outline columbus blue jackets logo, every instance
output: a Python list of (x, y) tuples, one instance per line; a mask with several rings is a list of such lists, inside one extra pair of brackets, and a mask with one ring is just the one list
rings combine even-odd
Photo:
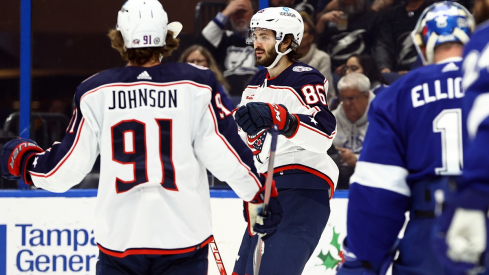
[(248, 135), (248, 141), (247, 143), (249, 147), (252, 151), (254, 155), (255, 155), (259, 154), (262, 150), (264, 143), (265, 140), (267, 135), (267, 131), (265, 130), (263, 130), (261, 131), (255, 135)]
[(293, 71), (295, 72), (299, 72), (312, 71), (312, 68), (308, 67), (300, 66), (295, 66), (294, 68), (293, 66)]
[(140, 41), (139, 39), (135, 39), (131, 42), (135, 45), (139, 45)]

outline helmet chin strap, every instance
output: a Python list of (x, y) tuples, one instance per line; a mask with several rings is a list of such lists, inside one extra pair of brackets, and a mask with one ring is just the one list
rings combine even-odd
[(269, 70), (275, 67), (280, 59), (285, 55), (289, 53), (292, 49), (291, 48), (287, 49), (284, 53), (281, 53), (278, 48), (278, 45), (283, 41), (277, 41), (275, 45), (275, 49), (277, 53), (277, 55), (274, 61), (271, 65), (266, 67)]

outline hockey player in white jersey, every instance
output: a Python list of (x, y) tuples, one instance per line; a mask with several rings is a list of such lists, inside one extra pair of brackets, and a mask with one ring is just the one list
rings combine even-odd
[(474, 4), (474, 18), (479, 25), (464, 50), (463, 73), (462, 85), (465, 93), (463, 109), (463, 119), (466, 123), (469, 136), (464, 148), (464, 166), (462, 178), (457, 181), (456, 187), (446, 191), (443, 196), (439, 192), (439, 199), (443, 204), (443, 211), (437, 220), (435, 245), (437, 253), (449, 268), (461, 274), (489, 274), (488, 232), (489, 184), (489, 69), (489, 0), (477, 0)]
[[(435, 204), (434, 191), (446, 184), (452, 176), (459, 176), (462, 171), (462, 145), (464, 137), (461, 111), (464, 95), (461, 85), (461, 74), (463, 45), (468, 42), (474, 26), (472, 15), (458, 3), (446, 1), (435, 3), (424, 10), (411, 36), (426, 66), (414, 69), (377, 95), (370, 107), (368, 115), (369, 124), (360, 157), (350, 181), (350, 189), (347, 216), (347, 234), (344, 244), (345, 261), (338, 270), (337, 275), (364, 275), (385, 274), (398, 250), (399, 254), (392, 266), (392, 274), (447, 275), (453, 272), (437, 259), (431, 240), (435, 214)], [(402, 240), (398, 241), (399, 234), (404, 225), (406, 212), (410, 215)]]
[[(107, 70), (93, 76), (79, 85), (75, 94), (75, 110), (64, 139), (43, 152), (32, 140), (19, 138), (5, 143), (1, 153), (2, 176), (11, 179), (22, 179), (28, 183), (33, 182), (37, 187), (55, 192), (64, 192), (81, 181), (90, 171), (98, 155), (101, 156), (100, 178), (95, 215), (95, 237), (100, 251), (96, 274), (195, 274), (206, 275), (208, 271), (208, 243), (212, 241), (210, 199), (206, 168), (221, 180), (226, 181), (240, 197), (251, 204), (260, 204), (262, 199), (264, 177), (259, 175), (254, 165), (252, 153), (239, 136), (234, 119), (221, 102), (218, 83), (212, 71), (184, 63), (161, 64), (160, 58), (170, 55), (178, 46), (177, 35), (182, 27), (180, 23), (168, 23), (167, 15), (158, 0), (128, 0), (118, 13), (117, 28), (109, 33), (112, 45), (128, 63), (127, 67)], [(270, 204), (271, 218), (264, 221), (263, 225), (256, 225), (255, 230), (270, 235), (281, 219), (281, 208), (273, 188)]]
[[(240, 134), (254, 153), (256, 166), (260, 172), (267, 172), (270, 140), (267, 130), (274, 124), (278, 125), (280, 134), (278, 138), (273, 175), (280, 194), (279, 198), (284, 211), (284, 219), (273, 236), (264, 236), (264, 249), (259, 274), (300, 274), (315, 248), (326, 225), (330, 213), (329, 200), (333, 195), (338, 177), (338, 168), (326, 152), (331, 145), (336, 133), (336, 120), (328, 108), (326, 98), (328, 83), (322, 74), (314, 68), (297, 61), (299, 56), (296, 50), (302, 39), (304, 27), (300, 13), (284, 6), (259, 10), (251, 19), (248, 42), (254, 45), (257, 64), (264, 66), (250, 81), (243, 93), (240, 108), (235, 111), (235, 119), (240, 128)], [(251, 230), (247, 230), (244, 234), (238, 257), (233, 274), (240, 275), (253, 274), (253, 252), (258, 238)]]

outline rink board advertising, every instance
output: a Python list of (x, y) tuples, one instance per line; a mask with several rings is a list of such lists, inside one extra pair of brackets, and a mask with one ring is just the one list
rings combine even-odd
[[(95, 269), (98, 256), (98, 250), (93, 230), (96, 195), (96, 190), (72, 190), (62, 194), (56, 194), (43, 191), (19, 191), (0, 191), (0, 275), (23, 274), (95, 274)], [(231, 273), (246, 223), (242, 219), (241, 211), (242, 203), (232, 191), (215, 190), (211, 192), (211, 204), (213, 215), (213, 224), (214, 232), (227, 272)], [(347, 194), (339, 192), (331, 202), (331, 214), (330, 219), (316, 250), (307, 264), (303, 274), (335, 274), (337, 266), (342, 260), (341, 244), (346, 234), (346, 216)], [(219, 273), (214, 262), (214, 258), (209, 256), (209, 275), (218, 275)]]

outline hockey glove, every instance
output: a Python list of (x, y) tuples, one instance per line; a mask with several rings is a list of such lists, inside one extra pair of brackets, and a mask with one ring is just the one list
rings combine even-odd
[(477, 190), (466, 189), (459, 194), (455, 194), (447, 190), (437, 190), (435, 197), (437, 199), (438, 209), (442, 208), (443, 210), (435, 220), (434, 233), (434, 246), (436, 253), (445, 265), (450, 269), (455, 270), (461, 273), (474, 274), (484, 266), (489, 264), (484, 259), (487, 255), (487, 243), (489, 228), (486, 214), (489, 208), (489, 194), (485, 192)]
[(290, 114), (285, 106), (281, 104), (274, 104), (259, 102), (250, 102), (238, 109), (235, 114), (235, 119), (239, 127), (241, 127), (244, 131), (250, 135), (255, 135), (263, 129), (269, 130), (275, 123), (278, 126), (279, 134), (283, 134), (289, 136), (294, 133), (297, 126), (297, 120), (294, 116)]
[(43, 151), (32, 139), (17, 138), (9, 141), (2, 146), (1, 153), (1, 173), (3, 177), (9, 180), (18, 180), (21, 178), (27, 183), (31, 183), (30, 177), (26, 174), (28, 162), (34, 154), (38, 153)]
[(244, 202), (244, 213), (245, 219), (248, 224), (248, 233), (252, 236), (257, 233), (269, 236), (274, 233), (281, 222), (283, 215), (283, 211), (280, 203), (278, 199), (278, 192), (275, 186), (275, 181), (272, 181), (272, 187), (271, 194), (268, 207), (268, 216), (264, 217), (261, 215), (263, 210), (263, 200), (265, 189), (264, 185), (259, 191), (253, 200), (249, 202)]

